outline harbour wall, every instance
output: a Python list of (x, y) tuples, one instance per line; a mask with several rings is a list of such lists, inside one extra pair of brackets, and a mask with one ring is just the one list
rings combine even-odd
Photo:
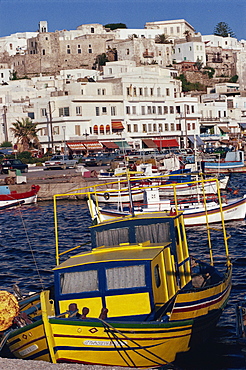
[[(38, 176), (27, 178), (27, 183), (23, 184), (8, 185), (11, 191), (15, 191), (19, 193), (29, 191), (33, 184), (41, 186), (38, 195), (38, 201), (48, 201), (53, 200), (53, 196), (57, 194), (63, 194), (71, 192), (77, 192), (78, 195), (68, 196), (68, 195), (63, 198), (70, 199), (82, 199), (85, 197), (78, 194), (80, 193), (79, 189), (87, 187), (89, 188), (101, 183), (105, 183), (105, 180), (99, 180), (96, 178), (84, 178), (79, 174), (72, 174), (64, 175), (45, 176)], [(5, 179), (1, 179), (0, 185), (5, 185)]]

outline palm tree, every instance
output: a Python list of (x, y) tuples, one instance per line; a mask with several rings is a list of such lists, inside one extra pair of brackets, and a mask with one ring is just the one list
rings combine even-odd
[(188, 30), (187, 29), (184, 33), (187, 43), (188, 42), (191, 40), (191, 32)]
[(172, 42), (167, 39), (170, 37), (164, 34), (158, 34), (160, 35), (156, 35), (155, 42), (155, 43), (164, 44), (168, 44)]
[(23, 118), (20, 120), (16, 120), (16, 121), (10, 129), (13, 132), (14, 136), (17, 140), (17, 144), (21, 144), (22, 148), (21, 152), (26, 151), (34, 147), (35, 147), (39, 148), (40, 146), (39, 140), (37, 134), (40, 129), (37, 129), (37, 123), (31, 122), (33, 121), (29, 118)]

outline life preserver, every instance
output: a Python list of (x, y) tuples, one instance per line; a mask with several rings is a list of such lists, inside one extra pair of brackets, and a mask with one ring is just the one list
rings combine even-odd
[(105, 200), (109, 200), (110, 196), (110, 194), (106, 192), (105, 194), (104, 192), (104, 198)]

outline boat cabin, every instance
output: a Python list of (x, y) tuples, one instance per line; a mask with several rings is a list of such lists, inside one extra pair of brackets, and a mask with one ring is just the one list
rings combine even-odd
[(107, 318), (118, 318), (125, 320), (147, 320), (154, 319), (168, 302), (174, 297), (177, 290), (189, 283), (191, 279), (188, 253), (185, 235), (180, 215), (176, 215), (168, 217), (141, 215), (127, 219), (99, 224), (91, 227), (93, 251), (82, 252), (62, 263), (54, 269), (55, 277), (55, 291), (56, 313), (60, 315), (68, 310), (69, 304), (76, 303), (81, 315), (84, 307), (89, 309), (88, 318), (99, 317), (102, 308), (107, 308)]

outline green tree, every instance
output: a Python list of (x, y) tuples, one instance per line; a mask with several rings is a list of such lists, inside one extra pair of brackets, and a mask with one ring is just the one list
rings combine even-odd
[(40, 146), (39, 140), (37, 134), (40, 129), (37, 129), (37, 123), (31, 122), (33, 121), (29, 118), (23, 118), (20, 120), (16, 120), (16, 121), (10, 129), (17, 140), (17, 144), (21, 144), (22, 147), (20, 151), (22, 152), (34, 148), (39, 148)]
[(202, 69), (203, 65), (202, 61), (198, 58), (196, 62), (195, 61), (195, 65), (199, 71)]
[(8, 141), (6, 141), (4, 142), (0, 145), (3, 149), (4, 148), (12, 147), (12, 143)]
[(176, 78), (182, 81), (182, 90), (183, 92), (194, 91), (203, 91), (205, 90), (205, 86), (198, 82), (192, 83), (188, 81), (184, 74), (180, 74), (180, 76)]
[(231, 77), (228, 82), (235, 83), (237, 83), (238, 79), (238, 75), (235, 75)]
[(206, 65), (203, 69), (203, 74), (207, 74), (210, 79), (213, 78), (213, 77), (215, 73), (215, 69), (211, 67), (207, 66)]
[(170, 37), (164, 34), (160, 34), (158, 35), (157, 35), (155, 39), (155, 43), (164, 44), (168, 44), (172, 42), (167, 39)]
[(231, 36), (232, 37), (236, 37), (234, 32), (233, 32), (229, 26), (226, 22), (220, 22), (215, 26), (214, 31), (214, 35), (225, 37)]
[(99, 66), (105, 66), (108, 61), (107, 55), (105, 53), (101, 53), (103, 54), (97, 55), (96, 60), (96, 64)]
[(126, 24), (122, 23), (114, 23), (110, 24), (103, 25), (105, 26), (103, 27), (108, 28), (112, 30), (120, 28), (124, 28), (125, 29), (127, 28)]

